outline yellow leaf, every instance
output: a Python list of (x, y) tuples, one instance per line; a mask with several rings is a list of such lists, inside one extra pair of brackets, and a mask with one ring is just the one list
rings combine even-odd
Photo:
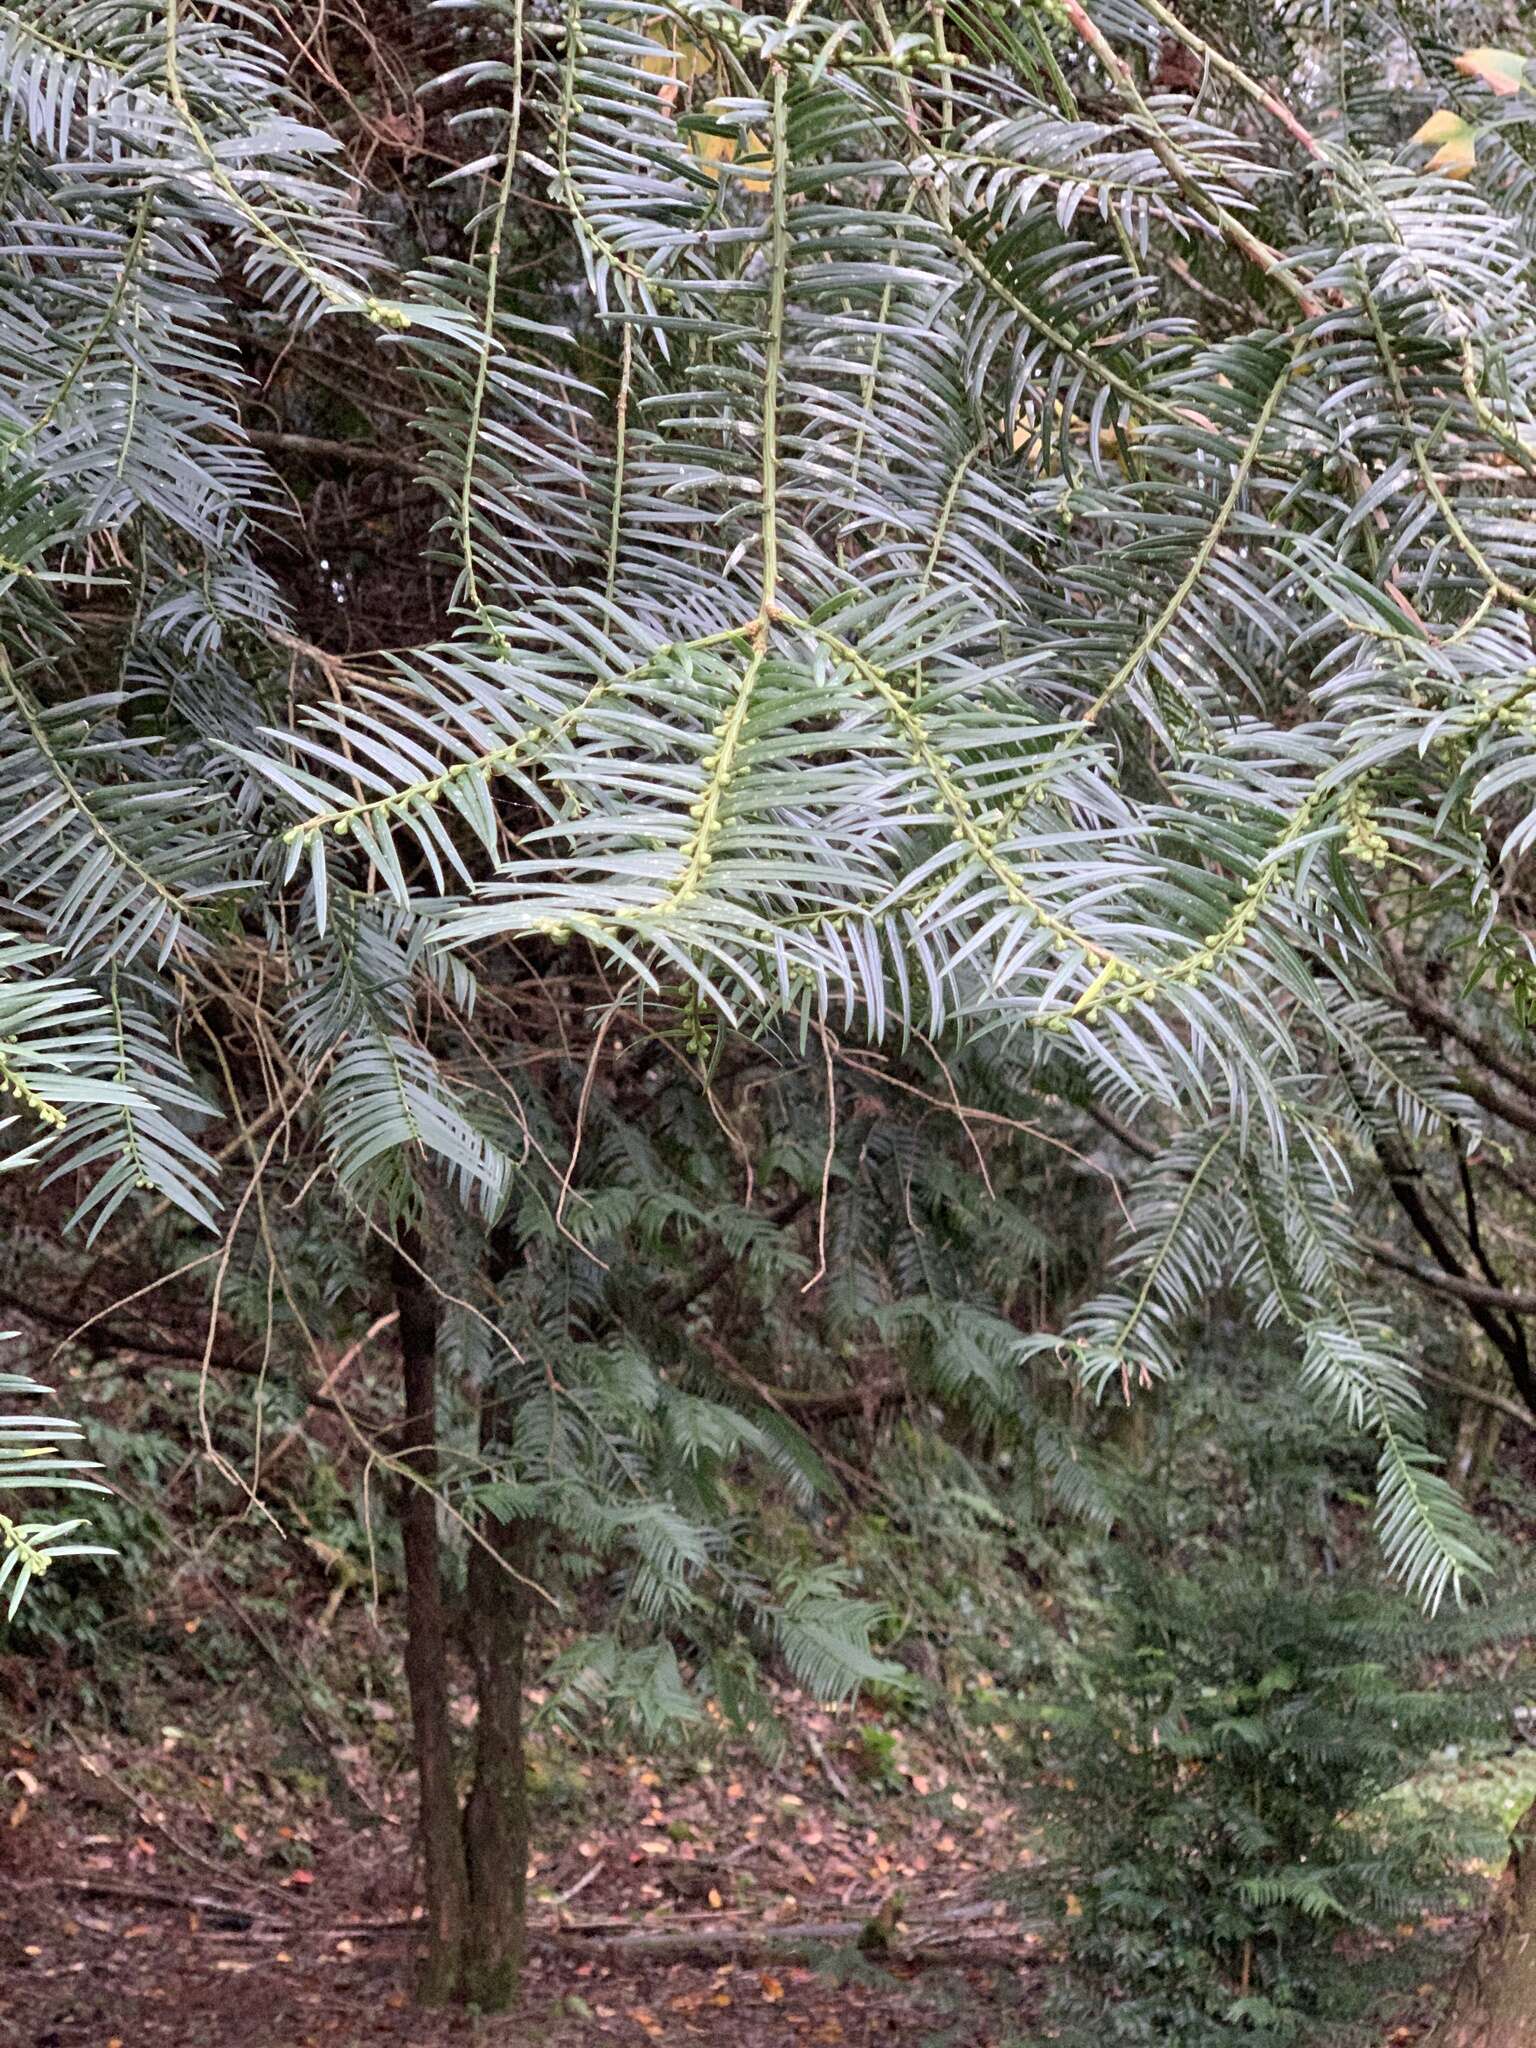
[(669, 116), (674, 116), (683, 95), (683, 84), (711, 70), (713, 63), (712, 54), (685, 38), (678, 36), (672, 25), (656, 19), (646, 24), (652, 34), (667, 42), (668, 47), (650, 51), (638, 61), (640, 70), (663, 80), (657, 95), (661, 108)]
[(1428, 145), (1440, 145), (1467, 132), (1468, 124), (1451, 109), (1439, 109), (1431, 114), (1411, 138), (1414, 143)]
[(1075, 1919), (1083, 1916), (1083, 1907), (1081, 1901), (1075, 1893), (1068, 1892), (1065, 1899), (1065, 1916), (1070, 1919)]
[(1476, 165), (1476, 130), (1451, 110), (1442, 109), (1435, 112), (1424, 122), (1412, 139), (1418, 144), (1438, 145), (1425, 168), (1444, 172), (1450, 176), (1466, 176)]
[[(695, 129), (689, 135), (690, 145), (696, 157), (707, 166), (733, 165), (736, 160), (738, 147), (736, 137)], [(744, 172), (737, 181), (748, 192), (765, 192), (770, 188), (771, 166), (764, 164), (764, 175)], [(754, 159), (767, 156), (767, 146), (754, 131), (748, 131), (746, 138), (748, 156)]]
[(1465, 135), (1446, 142), (1428, 160), (1426, 169), (1440, 171), (1451, 177), (1466, 177), (1476, 166), (1476, 139), (1469, 130)]
[(1465, 52), (1456, 59), (1456, 68), (1468, 76), (1478, 79), (1498, 96), (1514, 96), (1525, 82), (1527, 61), (1515, 52), (1489, 47), (1478, 47)]

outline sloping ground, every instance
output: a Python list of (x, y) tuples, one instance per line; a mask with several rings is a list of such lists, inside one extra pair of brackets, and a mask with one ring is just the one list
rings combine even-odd
[(337, 1818), (334, 1790), (253, 1697), (236, 1706), (227, 1694), (199, 1727), (151, 1719), (171, 1702), (138, 1700), (135, 1737), (50, 1717), (48, 1743), (12, 1742), (0, 1826), (0, 2044), (13, 2048), (307, 2048), (320, 2044), (506, 2041), (742, 2042), (1003, 2044), (1024, 2036), (1047, 1958), (1040, 1937), (1017, 1927), (989, 1897), (993, 1880), (1030, 1853), (1015, 1809), (902, 1734), (879, 1730), (877, 1785), (856, 1723), (784, 1696), (789, 1743), (774, 1763), (717, 1737), (657, 1765), (546, 1742), (540, 1772), (545, 1841), (532, 1875), (537, 1933), (521, 2016), (475, 2028), (465, 2016), (419, 2014), (408, 2001), (411, 1945), (410, 1783), (392, 1710), (378, 1703), (377, 1739), (338, 1747), (352, 1818)]
[[(0, 1724), (16, 1732), (0, 1752), (0, 2048), (342, 2048), (503, 2041), (571, 2048), (577, 2043), (819, 2044), (819, 2048), (1025, 2048), (1053, 1962), (1047, 1938), (1011, 1919), (993, 1897), (999, 1879), (1034, 1860), (1026, 1772), (1003, 1764), (1018, 1735), (983, 1680), (977, 1696), (917, 1724), (867, 1708), (834, 1714), (782, 1689), (774, 1702), (783, 1746), (769, 1755), (712, 1723), (660, 1758), (595, 1752), (546, 1728), (535, 1739), (538, 1852), (531, 1879), (536, 1935), (521, 2014), (478, 2026), (464, 2014), (420, 2014), (409, 2002), (414, 1898), (406, 1730), (389, 1692), (339, 1702), (310, 1671), (307, 1709), (269, 1660), (241, 1658), (206, 1633), (171, 1637), (155, 1681), (101, 1704), (90, 1674), (66, 1677), (17, 1658), (0, 1664)], [(1432, 1985), (1382, 2026), (1383, 2048), (1420, 2039), (1441, 1996)], [(1433, 1800), (1502, 1798), (1509, 1788), (1462, 1775), (1427, 1788)]]

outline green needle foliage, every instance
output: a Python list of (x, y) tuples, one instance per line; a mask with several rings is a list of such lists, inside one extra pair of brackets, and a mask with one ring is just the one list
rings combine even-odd
[(1234, 1364), (1212, 1352), (1168, 1400), (1156, 1440), (1113, 1475), (1120, 1536), (1067, 1591), (1064, 1647), (1054, 1696), (1025, 1710), (1036, 1717), (1029, 1799), (1044, 1828), (1044, 1856), (1015, 1884), (1019, 1897), (1054, 1923), (1066, 1965), (1049, 1994), (1043, 2036), (1068, 2042), (1224, 2044), (1379, 2040), (1383, 1996), (1439, 1973), (1426, 1920), (1464, 1904), (1475, 1859), (1503, 1860), (1506, 1833), (1497, 1816), (1453, 1809), (1411, 1781), (1427, 1769), (1506, 1756), (1525, 1681), (1509, 1674), (1532, 1617), (1529, 1594), (1505, 1593), (1463, 1612), (1424, 1617), (1378, 1583), (1359, 1547), (1359, 1464), (1342, 1460), (1327, 1431), (1272, 1385), (1262, 1358)]
[[(95, 1462), (75, 1455), (83, 1432), (77, 1423), (52, 1415), (24, 1410), (0, 1413), (0, 1591), (7, 1592), (6, 1619), (13, 1620), (30, 1584), (45, 1575), (57, 1558), (110, 1554), (107, 1546), (74, 1540), (87, 1523), (79, 1517), (58, 1521), (41, 1521), (21, 1513), (35, 1504), (29, 1496), (66, 1492), (103, 1494), (109, 1489), (84, 1475), (99, 1469)], [(15, 1401), (48, 1396), (49, 1389), (24, 1375), (0, 1371), (0, 1401), (9, 1410)], [(26, 1164), (26, 1154), (18, 1154), (8, 1163), (13, 1167)]]
[[(70, 1456), (82, 1433), (79, 1425), (57, 1417), (20, 1412), (0, 1415), (0, 1499), (21, 1510), (20, 1496), (36, 1491), (105, 1492), (107, 1488), (82, 1476), (99, 1468), (93, 1461)], [(14, 1519), (0, 1507), (0, 1588), (8, 1592), (7, 1619), (13, 1618), (30, 1583), (44, 1575), (57, 1558), (110, 1553), (107, 1547), (71, 1540), (87, 1525), (80, 1517), (52, 1522)], [(8, 1403), (19, 1397), (47, 1396), (49, 1389), (23, 1376), (4, 1372), (0, 1377), (0, 1398)]]
[(1246, 2041), (1341, 2040), (1349, 2022), (1366, 2017), (1383, 1992), (1382, 1952), (1458, 1897), (1458, 1862), (1477, 1850), (1500, 1853), (1495, 1838), (1388, 1795), (1447, 1744), (1501, 1743), (1497, 1697), (1423, 1688), (1412, 1661), (1432, 1648), (1393, 1601), (1346, 1583), (1322, 1590), (1230, 1554), (1186, 1577), (1130, 1562), (1116, 1588), (1111, 1629), (1078, 1657), (1072, 1687), (1049, 1716), (1051, 1768), (1037, 1788), (1054, 1847), (1042, 1879), (1029, 1892), (1059, 1923), (1069, 1966), (1051, 2004), (1056, 2039), (1214, 2048)]

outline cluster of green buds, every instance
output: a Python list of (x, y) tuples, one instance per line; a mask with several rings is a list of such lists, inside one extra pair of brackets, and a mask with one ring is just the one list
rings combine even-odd
[[(1112, 1006), (1121, 1013), (1130, 1010), (1139, 994), (1152, 989), (1152, 983), (1144, 973), (1117, 956), (1099, 957), (1096, 970), (1087, 986), (1075, 1000), (1063, 1008), (1039, 1014), (1034, 1021), (1039, 1028), (1054, 1034), (1065, 1033), (1075, 1021), (1092, 1021), (1105, 1006)], [(1040, 920), (1050, 929), (1062, 931), (1055, 921), (1043, 915)], [(1084, 955), (1081, 964), (1087, 966), (1092, 956)]]
[(1341, 798), (1339, 815), (1344, 831), (1346, 848), (1353, 857), (1370, 866), (1377, 867), (1385, 865), (1391, 855), (1389, 842), (1375, 820), (1368, 781), (1363, 780), (1350, 785)]
[(1479, 715), (1470, 728), (1470, 736), (1495, 724), (1513, 730), (1536, 731), (1536, 705), (1531, 701), (1536, 689), (1536, 674), (1511, 694), (1501, 698), (1485, 686), (1478, 686), (1469, 693)]
[(337, 812), (306, 819), (287, 829), (282, 837), (288, 845), (307, 838), (315, 832), (328, 830), (338, 837), (348, 837), (356, 822), (376, 814), (400, 818), (432, 807), (458, 782), (479, 775), (488, 777), (511, 774), (523, 757), (546, 737), (544, 728), (535, 726), (501, 748), (454, 764), (437, 775), (392, 796)]
[(46, 1573), (52, 1560), (48, 1552), (37, 1549), (29, 1540), (27, 1531), (0, 1511), (0, 1548), (17, 1554), (25, 1571), (32, 1576), (39, 1577)]
[(714, 1049), (719, 1033), (718, 1020), (713, 1011), (703, 1001), (696, 987), (690, 984), (687, 991), (682, 1019), (686, 1051), (697, 1057), (707, 1057)]
[(366, 318), (375, 325), (394, 331), (407, 331), (412, 325), (411, 317), (405, 308), (396, 303), (381, 300), (375, 296), (370, 295), (364, 299), (362, 310)]
[(698, 893), (712, 863), (712, 843), (718, 831), (722, 804), (736, 773), (735, 755), (753, 686), (763, 658), (760, 648), (754, 655), (737, 697), (709, 731), (710, 750), (700, 758), (699, 766), (707, 781), (703, 790), (687, 807), (695, 829), (682, 841), (678, 851), (685, 865), (681, 875), (669, 887), (666, 899), (654, 907), (659, 910), (687, 902)]
[(10, 1096), (50, 1128), (63, 1129), (67, 1121), (63, 1112), (32, 1089), (10, 1063), (10, 1056), (18, 1049), (13, 1041), (0, 1041), (0, 1098)]

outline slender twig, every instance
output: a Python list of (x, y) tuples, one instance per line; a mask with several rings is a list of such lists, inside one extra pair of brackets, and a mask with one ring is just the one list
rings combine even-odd
[(828, 1122), (826, 1147), (821, 1175), (817, 1233), (818, 1265), (801, 1290), (802, 1294), (812, 1291), (827, 1272), (827, 1227), (831, 1177), (835, 1155), (838, 1123), (836, 1081), (833, 1059), (833, 1040), (824, 1025), (818, 1025), (824, 1056)]
[(350, 467), (392, 472), (416, 481), (422, 474), (422, 463), (409, 457), (370, 443), (292, 432), (243, 428), (243, 439), (262, 452), (293, 455), (309, 459), (337, 462)]
[(1121, 57), (1078, 0), (1063, 0), (1064, 12), (1075, 31), (1098, 58), (1131, 111), (1148, 144), (1188, 201), (1218, 230), (1226, 241), (1291, 298), (1307, 318), (1318, 317), (1324, 310), (1323, 301), (1305, 284), (1281, 253), (1205, 192), (1141, 91), (1130, 65)]

